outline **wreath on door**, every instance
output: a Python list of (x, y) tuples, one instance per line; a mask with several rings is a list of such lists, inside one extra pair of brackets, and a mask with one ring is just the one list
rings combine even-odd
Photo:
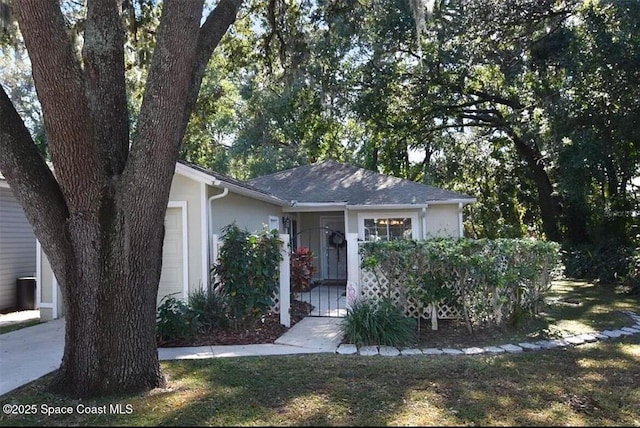
[(331, 247), (338, 249), (337, 254), (337, 260), (340, 261), (340, 253), (339, 249), (346, 247), (346, 239), (344, 233), (337, 230), (333, 230), (329, 237), (329, 242)]
[(340, 231), (334, 230), (336, 231), (332, 231), (331, 235), (329, 237), (329, 241), (331, 246), (337, 248), (341, 248), (345, 246), (346, 244), (346, 239), (344, 234)]

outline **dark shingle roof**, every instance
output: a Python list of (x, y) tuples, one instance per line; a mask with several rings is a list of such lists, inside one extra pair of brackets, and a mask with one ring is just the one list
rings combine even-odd
[(246, 182), (235, 179), (227, 175), (204, 168), (196, 164), (183, 160), (178, 160), (178, 162), (200, 172), (219, 180), (227, 185), (235, 186), (239, 190), (243, 190), (260, 194), (268, 198), (271, 198), (282, 201), (280, 202), (285, 205), (290, 201), (286, 200), (283, 200), (276, 195), (270, 193), (254, 186)]
[(330, 160), (320, 163), (302, 166), (249, 180), (247, 183), (258, 189), (286, 200), (307, 203), (316, 203), (345, 202), (351, 205), (381, 205), (420, 204), (438, 201), (452, 200), (474, 202), (474, 197), (382, 174)]

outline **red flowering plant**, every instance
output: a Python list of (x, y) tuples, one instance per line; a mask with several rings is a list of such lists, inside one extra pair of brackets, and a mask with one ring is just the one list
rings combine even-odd
[(301, 247), (291, 254), (291, 281), (292, 291), (295, 293), (306, 291), (309, 287), (311, 281), (316, 272), (316, 268), (313, 264), (313, 258), (314, 256), (311, 250), (307, 247)]

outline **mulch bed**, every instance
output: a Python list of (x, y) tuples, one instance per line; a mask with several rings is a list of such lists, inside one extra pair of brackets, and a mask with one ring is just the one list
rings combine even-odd
[[(273, 313), (269, 313), (260, 320), (257, 320), (252, 328), (244, 328), (236, 329), (230, 328), (219, 329), (209, 332), (204, 332), (198, 333), (191, 338), (170, 340), (164, 340), (158, 339), (158, 347), (165, 347), (213, 346), (218, 345), (239, 345), (272, 343), (290, 329), (280, 324), (279, 314)], [(312, 309), (310, 303), (298, 301), (293, 301), (291, 311), (291, 326), (298, 322), (310, 313)]]

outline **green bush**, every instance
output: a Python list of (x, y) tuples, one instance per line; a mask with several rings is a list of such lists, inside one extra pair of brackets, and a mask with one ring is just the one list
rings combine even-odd
[(363, 268), (373, 272), (385, 297), (396, 296), (400, 305), (409, 313), (409, 308), (418, 308), (424, 318), (427, 308), (434, 308), (441, 302), (456, 306), (464, 320), (470, 333), (477, 327), (487, 327), (516, 322), (537, 313), (544, 294), (548, 289), (559, 265), (559, 247), (557, 243), (520, 239), (479, 239), (438, 238), (424, 241), (409, 240), (366, 242), (359, 247)]
[(279, 262), (283, 259), (280, 250), (282, 244), (275, 230), (270, 231), (264, 230), (259, 234), (252, 234), (239, 228), (234, 224), (230, 224), (223, 229), (224, 235), (224, 242), (220, 249), (218, 260), (212, 271), (213, 275), (217, 278), (216, 288), (220, 289), (227, 298), (227, 304), (228, 316), (236, 329), (242, 325), (249, 326), (266, 313), (274, 303), (274, 296), (279, 284)]
[(396, 346), (405, 346), (414, 343), (417, 338), (417, 324), (416, 320), (406, 317), (401, 309), (397, 307), (391, 299), (385, 298), (378, 301), (368, 300), (357, 300), (340, 323), (340, 328), (346, 342), (360, 346), (371, 345)]
[(222, 328), (227, 326), (227, 320), (225, 311), (226, 305), (226, 300), (224, 295), (213, 287), (206, 289), (198, 289), (189, 294), (188, 301), (188, 305), (191, 311), (198, 315), (199, 329), (203, 332), (209, 332), (217, 328)]
[(640, 297), (640, 246), (634, 251), (630, 261), (627, 269), (627, 273), (625, 277), (624, 283), (629, 286), (629, 294), (635, 296)]
[(610, 242), (600, 242), (596, 244), (584, 244), (567, 246), (562, 252), (562, 257), (565, 268), (565, 275), (570, 278), (574, 278), (590, 280), (597, 280), (603, 283), (617, 283), (624, 277), (628, 270), (629, 264), (633, 262), (634, 249), (631, 245), (619, 242), (612, 241)]
[(196, 312), (191, 311), (187, 303), (182, 300), (173, 297), (173, 293), (162, 298), (157, 310), (157, 335), (162, 340), (176, 340), (189, 338), (198, 332), (199, 326), (199, 316)]

